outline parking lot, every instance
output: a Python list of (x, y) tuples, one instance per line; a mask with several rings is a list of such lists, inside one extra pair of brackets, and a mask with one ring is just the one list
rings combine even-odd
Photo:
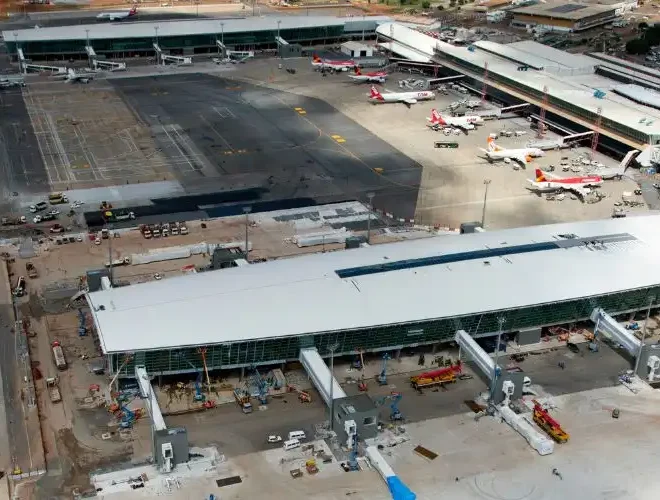
[(43, 158), (52, 190), (69, 190), (163, 180), (170, 178), (168, 159), (156, 147), (151, 135), (151, 131), (138, 121), (128, 106), (100, 81), (86, 86), (54, 82), (33, 84), (23, 90), (24, 98), (38, 144), (38, 150)]

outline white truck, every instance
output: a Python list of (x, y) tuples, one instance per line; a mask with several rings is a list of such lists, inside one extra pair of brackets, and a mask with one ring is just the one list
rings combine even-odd
[(50, 377), (46, 379), (46, 384), (48, 389), (49, 395), (51, 402), (56, 403), (62, 400), (60, 391), (58, 385), (58, 377)]

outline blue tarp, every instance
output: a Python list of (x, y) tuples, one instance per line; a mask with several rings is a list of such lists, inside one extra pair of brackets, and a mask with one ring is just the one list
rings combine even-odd
[(416, 500), (416, 494), (411, 491), (397, 476), (391, 476), (386, 479), (388, 486), (392, 496), (393, 500)]

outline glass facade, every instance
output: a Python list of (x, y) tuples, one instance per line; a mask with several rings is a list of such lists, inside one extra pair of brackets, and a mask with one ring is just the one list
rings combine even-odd
[[(71, 40), (58, 40), (23, 42), (18, 43), (27, 57), (46, 55), (53, 57), (60, 55), (85, 54), (86, 39), (73, 39)], [(139, 38), (94, 39), (90, 40), (97, 54), (105, 54), (153, 51), (154, 36)], [(333, 40), (342, 38), (344, 34), (343, 26), (323, 26), (280, 30), (280, 36), (291, 43), (311, 42), (321, 40)], [(225, 33), (223, 37), (225, 45), (238, 49), (274, 46), (277, 33), (277, 29), (260, 31), (236, 33)], [(188, 48), (197, 48), (204, 47), (216, 49), (216, 40), (221, 37), (220, 33), (208, 33), (210, 34), (169, 37), (159, 37), (158, 42), (162, 49), (178, 51)], [(11, 40), (6, 40), (9, 54), (16, 54), (16, 43)]]
[[(649, 296), (660, 297), (660, 286), (592, 297), (557, 303), (532, 306), (514, 310), (495, 311), (474, 315), (360, 329), (318, 333), (313, 335), (288, 337), (212, 345), (206, 346), (206, 361), (209, 370), (226, 369), (263, 364), (275, 364), (297, 359), (301, 347), (316, 347), (323, 356), (329, 352), (329, 346), (338, 342), (337, 355), (354, 353), (361, 349), (368, 351), (390, 350), (448, 341), (452, 339), (457, 329), (463, 329), (475, 336), (491, 334), (498, 330), (498, 317), (505, 317), (505, 331), (513, 332), (526, 328), (556, 325), (587, 320), (595, 307), (600, 307), (612, 314), (645, 309), (648, 305)], [(141, 352), (137, 352), (122, 370), (122, 376), (133, 377), (134, 366), (144, 364), (151, 375), (163, 375), (190, 372), (203, 369), (202, 357), (195, 347), (188, 348)], [(113, 374), (125, 360), (125, 354), (113, 354), (109, 360)]]
[[(604, 127), (636, 141), (647, 144), (655, 143), (655, 141), (658, 137), (647, 134), (614, 121), (605, 117), (601, 117), (601, 125)], [(550, 104), (560, 109), (565, 110), (590, 122), (596, 123), (597, 119), (597, 114), (587, 110), (577, 105), (550, 95), (546, 97)], [(503, 84), (511, 88), (516, 89), (539, 100), (543, 100), (543, 95), (542, 91), (529, 87), (522, 83), (507, 77), (490, 72), (487, 78)], [(478, 74), (483, 74), (483, 68), (457, 57), (445, 53), (441, 53), (442, 57), (447, 59), (459, 66), (463, 67), (472, 72)]]

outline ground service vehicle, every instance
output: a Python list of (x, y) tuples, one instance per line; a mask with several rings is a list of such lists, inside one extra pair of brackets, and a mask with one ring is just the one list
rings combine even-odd
[(568, 441), (569, 435), (564, 431), (556, 420), (554, 420), (538, 401), (534, 400), (533, 417), (534, 422), (540, 427), (552, 438), (559, 443), (564, 443)]
[(38, 202), (38, 203), (29, 207), (30, 212), (33, 213), (44, 210), (48, 208), (48, 204), (45, 202)]
[(243, 413), (247, 414), (252, 412), (252, 406), (250, 402), (250, 396), (244, 391), (240, 389), (234, 389), (234, 395), (237, 402), (242, 409)]
[(55, 364), (58, 370), (64, 370), (67, 368), (67, 364), (66, 360), (64, 356), (63, 349), (58, 341), (54, 341), (52, 344), (52, 351)]
[(134, 220), (136, 217), (134, 212), (130, 211), (118, 211), (120, 210), (113, 211), (109, 210), (104, 212), (104, 218), (109, 222), (117, 222), (129, 220)]
[(54, 403), (59, 402), (62, 400), (60, 391), (58, 385), (58, 381), (57, 377), (48, 377), (46, 381), (50, 399)]
[(28, 275), (29, 278), (36, 278), (38, 277), (38, 273), (35, 267), (31, 262), (27, 262), (25, 266), (26, 266), (26, 271)]
[(452, 383), (456, 381), (457, 374), (461, 374), (462, 368), (460, 364), (456, 364), (448, 367), (422, 373), (422, 374), (411, 377), (410, 380), (411, 384), (414, 389), (420, 389), (448, 383)]
[(151, 239), (152, 237), (152, 233), (150, 227), (147, 225), (141, 225), (140, 228), (140, 230), (142, 234), (145, 239)]
[(13, 292), (14, 296), (19, 297), (21, 297), (25, 295), (26, 287), (26, 282), (25, 277), (21, 276), (17, 279), (17, 284)]
[(49, 196), (49, 200), (50, 204), (54, 205), (55, 204), (61, 204), (68, 203), (68, 197), (63, 193), (58, 193), (51, 193)]
[(1, 225), (5, 226), (26, 224), (25, 223), (27, 222), (27, 218), (24, 216), (11, 216), (7, 217), (2, 217), (1, 221)]

